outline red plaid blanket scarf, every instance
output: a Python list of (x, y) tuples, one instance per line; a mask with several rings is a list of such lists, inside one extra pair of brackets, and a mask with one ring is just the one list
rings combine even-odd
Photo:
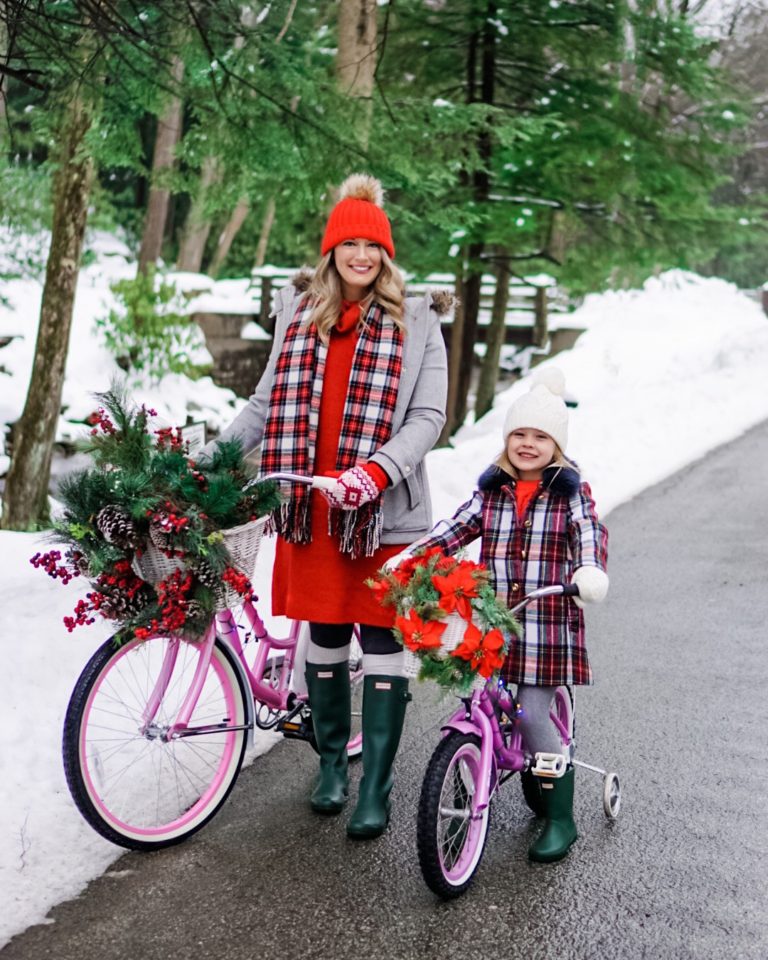
[[(323, 380), (328, 348), (321, 340), (314, 326), (307, 326), (314, 304), (305, 298), (288, 327), (276, 365), (265, 426), (260, 473), (287, 472), (309, 475), (313, 473)], [(402, 366), (402, 333), (375, 302), (369, 310), (355, 348), (340, 432), (336, 469), (342, 471), (368, 460), (390, 437)], [(371, 556), (379, 546), (382, 523), (382, 506), (380, 497), (354, 511), (330, 510), (329, 533), (339, 536), (339, 549), (353, 557)], [(301, 544), (311, 542), (310, 490), (295, 484), (291, 497), (274, 515), (275, 528), (289, 542)]]

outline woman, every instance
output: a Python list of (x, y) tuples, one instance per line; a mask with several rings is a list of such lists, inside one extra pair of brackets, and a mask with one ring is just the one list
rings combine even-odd
[(337, 483), (321, 493), (297, 486), (274, 518), (279, 536), (273, 580), (273, 613), (310, 622), (306, 677), (320, 759), (320, 775), (310, 801), (316, 813), (339, 814), (348, 797), (346, 744), (350, 734), (350, 695), (347, 664), (353, 624), (360, 623), (364, 678), (363, 709), (363, 773), (357, 806), (346, 828), (351, 838), (378, 837), (388, 824), (393, 765), (410, 696), (402, 670), (402, 650), (392, 634), (394, 611), (381, 609), (363, 581), (431, 527), (431, 508), (423, 458), (436, 442), (444, 421), (447, 364), (438, 314), (450, 308), (450, 298), (405, 298), (401, 275), (393, 263), (394, 251), (390, 223), (382, 207), (382, 187), (372, 176), (349, 176), (328, 219), (321, 248), (322, 257), (314, 274), (303, 272), (276, 297), (274, 345), (265, 372), (247, 406), (219, 439), (241, 438), (246, 452), (262, 443), (261, 474), (278, 471), (336, 477)]

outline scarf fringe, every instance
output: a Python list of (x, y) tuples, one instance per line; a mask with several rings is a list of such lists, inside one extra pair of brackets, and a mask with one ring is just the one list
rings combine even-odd
[(287, 542), (298, 544), (305, 544), (311, 542), (310, 515), (310, 501), (307, 497), (299, 499), (293, 498), (282, 504), (272, 515), (267, 527), (270, 534), (276, 530)]
[(381, 534), (383, 526), (383, 512), (380, 497), (376, 500), (356, 510), (347, 511), (333, 509), (329, 511), (328, 531), (330, 536), (338, 536), (340, 552), (349, 554), (352, 559), (372, 556), (380, 546)]

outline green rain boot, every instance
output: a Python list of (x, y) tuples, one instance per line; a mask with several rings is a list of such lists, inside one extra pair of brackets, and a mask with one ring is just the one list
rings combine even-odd
[(393, 785), (393, 765), (402, 732), (407, 704), (411, 697), (408, 691), (408, 681), (401, 677), (369, 675), (364, 678), (362, 721), (363, 748), (362, 753), (363, 775), (361, 781), (357, 806), (347, 826), (347, 835), (354, 839), (369, 839), (381, 835), (387, 827), (390, 810), (389, 796)]
[(545, 822), (543, 831), (539, 837), (529, 848), (528, 856), (531, 861), (548, 863), (562, 860), (578, 836), (573, 816), (574, 780), (574, 768), (570, 766), (562, 777), (553, 779), (541, 778), (541, 797)]
[(350, 735), (351, 717), (350, 685), (347, 661), (341, 663), (325, 665), (307, 663), (305, 671), (314, 732), (320, 759), (320, 774), (310, 800), (312, 809), (318, 813), (334, 815), (340, 813), (346, 803), (348, 795), (347, 745)]

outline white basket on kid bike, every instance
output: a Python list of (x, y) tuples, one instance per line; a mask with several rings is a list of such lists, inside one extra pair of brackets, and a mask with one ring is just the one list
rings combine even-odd
[[(466, 620), (457, 613), (451, 613), (445, 620), (446, 628), (441, 636), (440, 659), (446, 659), (463, 641), (468, 624)], [(422, 660), (408, 648), (404, 646), (403, 674), (408, 678), (418, 678), (422, 664)], [(473, 682), (471, 689), (481, 689), (485, 687), (486, 679), (478, 674), (477, 678)], [(476, 626), (481, 626), (477, 620), (473, 620)]]
[[(269, 519), (268, 515), (232, 528), (221, 531), (225, 545), (231, 557), (233, 566), (240, 572), (252, 579), (256, 561), (266, 525)], [(183, 557), (169, 557), (150, 541), (142, 555), (134, 557), (134, 567), (138, 575), (147, 582), (158, 583), (185, 565)], [(242, 602), (241, 596), (230, 587), (226, 585), (220, 609), (238, 605)]]

